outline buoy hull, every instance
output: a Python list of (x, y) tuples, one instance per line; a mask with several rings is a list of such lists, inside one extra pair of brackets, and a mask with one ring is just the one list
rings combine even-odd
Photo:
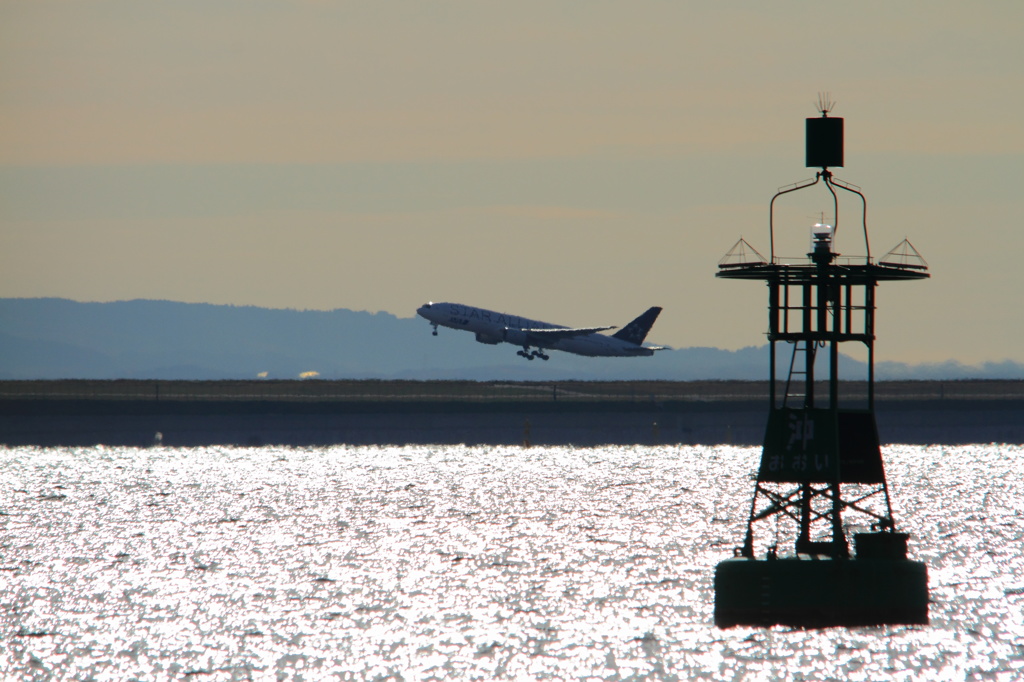
[(838, 560), (786, 559), (762, 560), (735, 558), (718, 563), (715, 574), (715, 623), (717, 627), (782, 625), (815, 628), (819, 627), (915, 624), (928, 625), (928, 606), (927, 569), (925, 563), (902, 559), (860, 559)]

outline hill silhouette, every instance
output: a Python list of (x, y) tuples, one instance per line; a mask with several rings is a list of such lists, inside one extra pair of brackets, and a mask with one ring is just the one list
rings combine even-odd
[[(445, 329), (432, 338), (428, 323), (418, 318), (340, 309), (329, 311), (277, 309), (150, 300), (87, 303), (55, 298), (21, 299), (0, 299), (0, 379), (218, 379), (295, 378), (304, 374), (325, 379), (599, 380), (758, 380), (767, 378), (767, 346), (749, 347), (734, 351), (696, 347), (662, 351), (649, 358), (585, 358), (554, 352), (550, 361), (526, 361), (516, 356), (514, 347), (481, 345), (469, 334)], [(971, 367), (954, 362), (928, 365), (876, 362), (877, 379), (1024, 378), (1024, 366), (1010, 361)], [(857, 373), (859, 362), (843, 357), (844, 368)]]

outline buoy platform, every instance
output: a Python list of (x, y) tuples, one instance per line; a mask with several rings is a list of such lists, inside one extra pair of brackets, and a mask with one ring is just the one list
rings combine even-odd
[(896, 624), (928, 624), (928, 581), (926, 564), (901, 557), (876, 556), (860, 549), (861, 539), (867, 544), (889, 545), (886, 536), (902, 539), (905, 547), (906, 535), (899, 533), (857, 534), (858, 554), (855, 558), (838, 560), (806, 558), (758, 559), (737, 558), (727, 559), (717, 565), (714, 579), (715, 595), (714, 621), (717, 627), (783, 625), (809, 628), (865, 626)]

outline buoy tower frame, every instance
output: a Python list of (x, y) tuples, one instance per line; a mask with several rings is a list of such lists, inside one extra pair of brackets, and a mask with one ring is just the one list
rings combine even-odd
[[(858, 187), (836, 179), (829, 169), (843, 166), (843, 119), (828, 117), (828, 107), (820, 106), (822, 117), (806, 120), (807, 166), (822, 168), (813, 179), (781, 189), (771, 199), (769, 221), (770, 259), (765, 259), (742, 239), (720, 262), (717, 278), (761, 280), (768, 286), (769, 414), (755, 490), (743, 543), (716, 571), (716, 622), (719, 626), (780, 624), (815, 626), (927, 622), (927, 578), (925, 565), (906, 559), (907, 534), (897, 532), (884, 470), (874, 410), (875, 291), (879, 282), (927, 279), (927, 264), (906, 240), (876, 262), (871, 256), (866, 220), (867, 200)], [(780, 258), (775, 251), (775, 203), (781, 196), (821, 184), (833, 195), (833, 224), (818, 223), (811, 230), (811, 251), (803, 258)], [(839, 224), (839, 189), (861, 198), (864, 256), (849, 257), (834, 251)], [(866, 395), (849, 401), (840, 391), (840, 346), (845, 343), (863, 344), (867, 359)], [(855, 555), (851, 555), (846, 516), (857, 517), (864, 532), (853, 532)], [(779, 546), (780, 528), (795, 533), (791, 554)], [(779, 368), (780, 344), (791, 345), (788, 367)], [(774, 538), (759, 539), (757, 528), (774, 527)]]

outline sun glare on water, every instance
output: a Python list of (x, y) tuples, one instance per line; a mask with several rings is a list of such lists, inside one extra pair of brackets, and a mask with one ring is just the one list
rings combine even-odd
[(1024, 494), (1020, 447), (995, 446), (950, 448), (890, 447), (885, 452), (897, 523), (911, 535), (911, 556), (929, 564), (931, 626), (815, 630), (715, 628), (712, 623), (714, 566), (741, 543), (758, 449), (727, 447), (653, 447), (551, 448), (411, 446), (314, 448), (0, 448), (2, 492), (0, 565), (5, 585), (0, 621), (0, 677), (69, 679), (418, 679), (907, 679), (1010, 679), (1024, 675), (1024, 542), (1018, 502)]

